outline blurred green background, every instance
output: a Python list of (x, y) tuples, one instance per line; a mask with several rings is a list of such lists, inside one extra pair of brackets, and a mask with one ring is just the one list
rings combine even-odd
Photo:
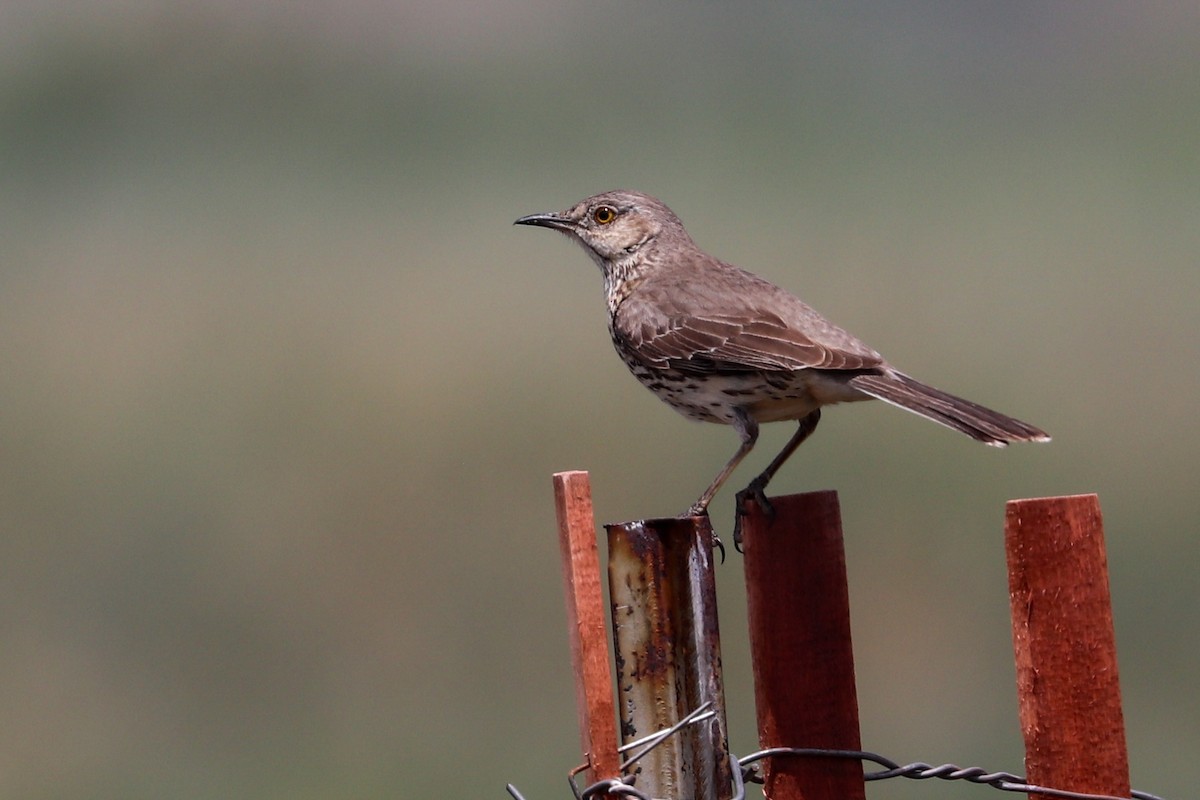
[[(591, 469), (600, 522), (676, 513), (690, 503), (737, 443), (731, 430), (686, 422), (636, 384), (609, 348), (597, 268), (559, 236), (510, 226), (513, 219), (615, 187), (643, 189), (668, 201), (707, 250), (786, 285), (918, 377), (1046, 427), (1055, 443), (995, 451), (878, 403), (834, 410), (773, 486), (775, 492), (840, 489), (846, 528), (864, 745), (893, 757), (1021, 771), (1002, 534), (1003, 501), (1015, 497), (1098, 491), (1105, 514), (1134, 785), (1173, 798), (1193, 793), (1200, 733), (1197, 492), (1200, 380), (1200, 8), (1193, 3), (858, 3), (842, 4), (309, 2), (7, 2), (0, 10), (0, 796), (14, 798), (502, 798), (510, 780), (532, 800), (566, 797), (564, 773), (579, 761), (549, 479), (554, 470)], [(741, 754), (756, 748), (738, 558), (719, 569), (732, 746)], [(873, 784), (873, 798), (951, 798), (978, 788)], [(749, 478), (792, 431), (772, 425), (739, 478)], [(733, 485), (713, 505), (718, 530), (731, 529)]]

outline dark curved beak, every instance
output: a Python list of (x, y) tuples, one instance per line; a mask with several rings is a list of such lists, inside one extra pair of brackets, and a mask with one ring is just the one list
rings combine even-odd
[(554, 213), (547, 212), (524, 216), (515, 220), (513, 224), (537, 226), (564, 231), (571, 230), (574, 226), (573, 222)]

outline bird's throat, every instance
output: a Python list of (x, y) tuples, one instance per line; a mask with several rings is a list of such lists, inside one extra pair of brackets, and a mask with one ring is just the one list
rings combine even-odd
[(606, 262), (603, 268), (605, 294), (610, 314), (615, 314), (616, 310), (620, 305), (637, 287), (644, 279), (641, 259), (636, 256), (632, 256), (626, 259)]

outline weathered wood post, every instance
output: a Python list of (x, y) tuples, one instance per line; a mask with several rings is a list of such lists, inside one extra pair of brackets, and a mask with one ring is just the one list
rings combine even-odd
[(1007, 505), (1005, 526), (1011, 609), (1021, 724), (1026, 746), (1026, 777), (1030, 784), (1077, 792), (1129, 797), (1130, 784), (1102, 520), (1098, 496), (1091, 494), (1010, 501)]
[[(849, 613), (847, 577), (837, 492), (826, 491), (772, 498), (773, 516), (766, 516), (754, 502), (747, 502), (743, 520), (746, 586), (760, 746), (764, 747), (802, 747), (855, 750), (861, 747)], [(863, 800), (865, 789), (861, 764), (855, 760), (783, 757), (768, 759), (764, 791), (768, 800)]]
[(619, 764), (611, 672), (609, 665), (603, 600), (589, 477), (586, 471), (557, 472), (553, 477), (561, 556), (569, 643), (574, 673), (582, 752), (588, 765), (590, 782), (619, 776)]

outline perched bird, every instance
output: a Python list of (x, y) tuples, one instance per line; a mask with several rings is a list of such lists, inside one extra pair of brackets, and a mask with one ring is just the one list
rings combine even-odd
[(562, 212), (524, 215), (514, 223), (556, 229), (576, 241), (602, 270), (611, 338), (617, 352), (637, 379), (666, 403), (690, 419), (733, 425), (742, 443), (685, 515), (703, 515), (718, 490), (756, 443), (760, 423), (798, 419), (799, 428), (769, 466), (738, 494), (738, 509), (748, 495), (770, 510), (763, 491), (775, 473), (816, 427), (824, 405), (878, 398), (996, 447), (1019, 441), (1047, 441), (1051, 438), (1039, 428), (922, 383), (896, 370), (881, 355), (785, 290), (753, 274), (708, 255), (696, 245), (676, 215), (658, 199), (633, 191), (610, 191), (590, 197)]

